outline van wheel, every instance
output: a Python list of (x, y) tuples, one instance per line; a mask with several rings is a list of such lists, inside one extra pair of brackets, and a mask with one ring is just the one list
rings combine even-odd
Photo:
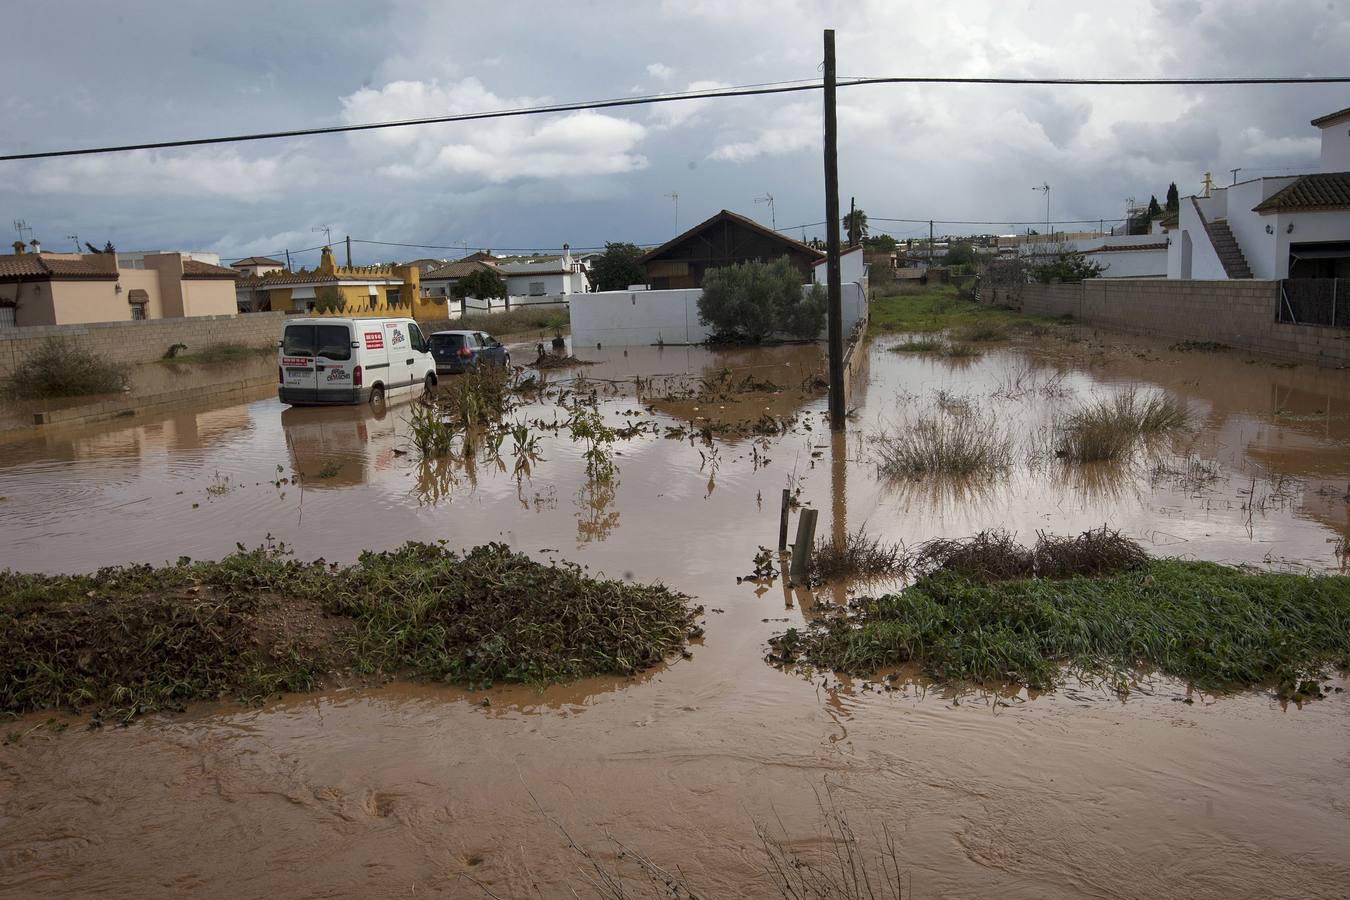
[(371, 387), (369, 402), (373, 405), (378, 405), (383, 403), (385, 399), (385, 390), (382, 384), (377, 384)]
[(437, 377), (432, 374), (428, 374), (425, 378), (424, 382), (425, 390), (429, 392), (433, 390), (438, 385)]

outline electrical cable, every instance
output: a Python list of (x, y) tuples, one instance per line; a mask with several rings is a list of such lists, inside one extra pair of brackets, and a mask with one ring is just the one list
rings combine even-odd
[[(0, 155), (0, 162), (29, 160), (223, 144), (482, 120), (657, 104), (695, 99), (712, 99), (792, 93), (823, 90), (823, 82), (772, 82), (757, 86), (744, 86), (536, 106), (400, 120), (196, 138)], [(1350, 76), (1172, 78), (1033, 78), (894, 76), (890, 77), (858, 77), (837, 81), (838, 88), (894, 84), (939, 84), (1083, 86), (1184, 86), (1326, 84), (1350, 83)]]

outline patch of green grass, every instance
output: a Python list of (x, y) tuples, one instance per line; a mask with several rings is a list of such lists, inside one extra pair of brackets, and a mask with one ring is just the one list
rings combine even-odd
[[(238, 344), (219, 344), (206, 347), (197, 352), (191, 353), (177, 352), (163, 356), (159, 362), (178, 364), (205, 364), (231, 362), (249, 359), (264, 355), (273, 354), (277, 351), (274, 346), (253, 346)], [(186, 345), (178, 344), (173, 347), (184, 347)]]
[(1330, 667), (1350, 667), (1350, 577), (1255, 573), (1210, 563), (1154, 559), (1139, 570), (1104, 577), (1028, 578), (997, 582), (972, 580), (957, 572), (937, 571), (901, 592), (858, 602), (853, 617), (816, 630), (796, 641), (798, 650), (809, 663), (851, 673), (869, 673), (886, 666), (915, 662), (929, 676), (943, 681), (1022, 684), (1037, 688), (1052, 688), (1066, 672), (1109, 679), (1124, 694), (1132, 673), (1155, 670), (1207, 690), (1230, 690), (1270, 684), (1287, 697), (1318, 696), (1320, 679)]
[(934, 338), (914, 338), (891, 347), (889, 351), (901, 353), (915, 353), (938, 352), (942, 351), (946, 345), (941, 341)]
[(938, 475), (965, 476), (1007, 469), (1011, 461), (1011, 443), (1008, 437), (990, 423), (974, 415), (956, 417), (922, 418), (897, 430), (881, 432), (872, 439), (880, 459), (878, 467), (881, 474), (889, 477), (910, 478)]
[(1036, 324), (1050, 325), (1061, 324), (1059, 320), (1047, 317), (1026, 315), (1009, 309), (960, 299), (956, 285), (931, 285), (921, 292), (876, 296), (869, 305), (869, 328), (877, 332), (898, 332), (929, 333), (975, 326), (1009, 329), (1031, 327)]
[(337, 570), (322, 562), (300, 563), (273, 549), (238, 552), (219, 561), (106, 568), (93, 575), (53, 576), (0, 572), (0, 713), (18, 714), (46, 708), (82, 708), (126, 720), (148, 711), (180, 709), (187, 702), (233, 696), (249, 701), (282, 691), (311, 690), (330, 674), (382, 672), (475, 685), (507, 680), (539, 684), (594, 675), (635, 673), (680, 650), (699, 631), (687, 598), (664, 587), (592, 578), (573, 565), (543, 565), (498, 543), (477, 547), (461, 557), (439, 545), (409, 543), (390, 553), (365, 553), (355, 565)]
[(953, 342), (964, 343), (976, 343), (1005, 341), (1011, 337), (1011, 329), (1007, 323), (995, 321), (977, 321), (952, 329), (950, 337)]
[(17, 399), (35, 399), (84, 396), (120, 392), (126, 389), (128, 382), (126, 367), (112, 362), (98, 354), (87, 351), (62, 338), (52, 338), (43, 342), (36, 351), (26, 358), (5, 381), (6, 392)]

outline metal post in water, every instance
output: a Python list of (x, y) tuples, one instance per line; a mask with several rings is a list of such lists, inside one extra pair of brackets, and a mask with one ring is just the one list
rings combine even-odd
[(782, 491), (778, 542), (777, 549), (780, 554), (785, 552), (790, 513), (790, 490), (785, 487)]
[(805, 578), (809, 567), (811, 551), (814, 543), (816, 523), (818, 516), (818, 510), (806, 508), (799, 514), (797, 535), (794, 542), (790, 567), (790, 576), (794, 581), (800, 578)]

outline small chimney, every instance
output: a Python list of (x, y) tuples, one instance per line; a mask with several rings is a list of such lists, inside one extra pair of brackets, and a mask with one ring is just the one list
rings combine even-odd
[(33, 238), (30, 243), (34, 254), (40, 254), (41, 250), (41, 245), (39, 239)]
[(25, 252), (25, 244), (20, 240), (15, 240), (12, 245), (15, 255), (23, 255)]

